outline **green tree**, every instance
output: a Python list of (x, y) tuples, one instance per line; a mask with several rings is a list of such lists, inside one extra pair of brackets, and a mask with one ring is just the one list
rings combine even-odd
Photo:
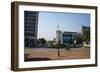
[(47, 42), (44, 38), (40, 38), (39, 41), (41, 44), (46, 44)]
[(90, 32), (91, 31), (87, 30), (85, 32), (84, 30), (83, 37), (83, 42), (84, 40), (87, 44), (90, 40)]
[(82, 36), (80, 36), (76, 38), (76, 44), (81, 44), (82, 42)]

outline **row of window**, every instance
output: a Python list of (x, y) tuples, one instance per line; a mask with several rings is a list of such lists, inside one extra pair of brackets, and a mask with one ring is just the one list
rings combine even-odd
[(30, 16), (36, 17), (37, 15), (37, 13), (24, 13), (24, 16), (29, 16), (32, 17)]
[(37, 23), (33, 21), (25, 21), (24, 24), (27, 25), (35, 25)]
[(24, 11), (25, 14), (32, 14), (39, 13), (37, 11)]
[(31, 28), (26, 28), (24, 29), (25, 33), (27, 31), (35, 32), (35, 29)]
[(63, 33), (63, 37), (72, 37), (72, 34), (66, 34), (64, 35)]
[(31, 21), (36, 22), (36, 18), (33, 17), (33, 18), (28, 17), (23, 19), (26, 21)]
[(36, 15), (34, 16), (26, 16), (25, 14), (25, 19), (36, 19)]
[(35, 33), (28, 33), (26, 31), (24, 35), (27, 36), (35, 36)]
[(71, 36), (73, 37), (63, 37), (63, 40), (67, 40), (74, 39), (77, 37), (75, 36)]
[(25, 25), (24, 28), (34, 29), (35, 27), (35, 25)]
[(39, 12), (33, 11), (24, 11), (24, 14), (27, 15), (35, 15)]

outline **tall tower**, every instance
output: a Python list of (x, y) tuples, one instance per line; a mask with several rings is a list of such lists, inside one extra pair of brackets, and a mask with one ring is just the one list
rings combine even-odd
[(81, 27), (80, 32), (82, 36), (83, 33), (83, 25), (81, 23)]
[(37, 46), (37, 37), (38, 23), (38, 12), (34, 11), (24, 11), (24, 43), (25, 41), (24, 47), (27, 48), (25, 47), (29, 48), (33, 48)]
[(61, 44), (62, 42), (62, 33), (60, 29), (59, 31), (59, 24), (58, 24), (56, 32), (56, 44)]

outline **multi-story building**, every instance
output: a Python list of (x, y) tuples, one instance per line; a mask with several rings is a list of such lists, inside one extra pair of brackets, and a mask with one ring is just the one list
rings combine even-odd
[(73, 42), (74, 44), (74, 42), (79, 35), (80, 37), (80, 34), (76, 32), (66, 32), (56, 31), (56, 44), (58, 44), (60, 40), (61, 45), (62, 44), (71, 44)]
[(73, 44), (77, 42), (78, 44), (80, 42), (81, 45), (83, 40), (83, 44), (85, 42), (86, 44), (86, 41), (89, 45), (90, 41), (89, 42), (90, 38), (90, 27), (86, 26), (83, 26), (82, 25), (81, 30), (80, 32), (69, 32), (63, 31), (65, 32), (60, 31), (56, 31), (56, 44), (60, 41), (61, 44)]
[(75, 42), (73, 41), (76, 41), (77, 36), (78, 38), (78, 33), (76, 32), (63, 32), (62, 35), (63, 39), (62, 37), (63, 41), (62, 40), (63, 44), (71, 44)]
[(25, 47), (29, 48), (33, 48), (37, 46), (37, 39), (38, 25), (38, 14), (40, 13), (33, 11), (24, 11), (24, 47), (27, 48)]
[(59, 30), (57, 30), (56, 33), (56, 44), (62, 44), (62, 39), (63, 41), (62, 36), (62, 32)]

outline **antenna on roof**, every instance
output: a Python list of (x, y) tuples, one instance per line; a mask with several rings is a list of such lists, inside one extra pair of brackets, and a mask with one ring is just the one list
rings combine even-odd
[(81, 23), (81, 28), (83, 26)]
[(57, 28), (59, 32), (59, 23), (57, 27)]

